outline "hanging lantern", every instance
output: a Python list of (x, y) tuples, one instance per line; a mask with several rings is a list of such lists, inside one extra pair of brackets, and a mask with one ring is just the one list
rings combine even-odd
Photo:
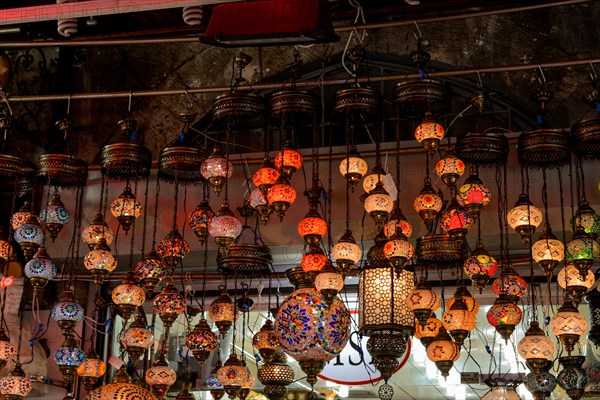
[(129, 355), (131, 362), (135, 365), (147, 349), (149, 349), (153, 344), (154, 339), (151, 331), (147, 329), (146, 324), (142, 316), (138, 314), (128, 328), (121, 334), (120, 342), (123, 346)]
[(450, 206), (443, 212), (439, 222), (444, 230), (453, 238), (451, 239), (461, 242), (465, 240), (465, 236), (473, 222), (473, 219), (465, 209), (457, 203), (455, 199), (452, 199)]
[(319, 246), (323, 238), (327, 233), (327, 224), (319, 214), (317, 210), (311, 207), (305, 217), (298, 223), (298, 232), (304, 239), (307, 244), (312, 247)]
[(41, 224), (39, 217), (35, 215), (31, 211), (31, 204), (29, 201), (25, 201), (22, 207), (16, 213), (12, 215), (10, 220), (13, 231), (17, 230), (19, 227), (27, 222), (30, 216), (34, 217), (38, 224)]
[(559, 360), (563, 367), (557, 376), (557, 382), (560, 387), (565, 390), (570, 398), (574, 400), (579, 400), (583, 395), (586, 387), (590, 381), (590, 378), (587, 371), (582, 368), (582, 366), (585, 360), (585, 356), (570, 356), (566, 357), (560, 357)]
[(379, 164), (375, 164), (370, 174), (365, 177), (363, 181), (363, 189), (367, 195), (376, 187), (378, 182), (381, 182), (385, 191), (388, 192), (387, 188), (383, 182), (383, 178), (385, 177), (386, 173), (382, 166)]
[(155, 249), (151, 249), (146, 256), (146, 257), (136, 264), (135, 271), (135, 276), (142, 284), (146, 289), (147, 293), (151, 294), (157, 286), (165, 277), (167, 273), (167, 268), (160, 258)]
[(244, 379), (242, 383), (242, 386), (238, 392), (237, 397), (241, 400), (246, 400), (246, 399), (250, 392), (254, 388), (256, 381), (252, 374), (246, 365), (245, 360), (242, 363), (245, 370)]
[(274, 160), (277, 169), (281, 171), (281, 174), (288, 178), (290, 178), (296, 171), (302, 167), (303, 163), (303, 159), (301, 155), (298, 151), (291, 149), (291, 145), (288, 141), (284, 146), (282, 151), (278, 152)]
[(564, 258), (564, 246), (562, 241), (558, 240), (552, 232), (550, 225), (547, 222), (544, 226), (544, 230), (536, 242), (531, 246), (532, 256), (533, 260), (541, 265), (547, 277), (552, 277), (554, 269)]
[(32, 259), (25, 264), (24, 271), (25, 275), (29, 280), (36, 294), (39, 298), (48, 282), (56, 277), (57, 273), (57, 268), (44, 247), (40, 247)]
[(218, 359), (215, 367), (205, 381), (205, 384), (209, 389), (211, 396), (214, 400), (219, 400), (223, 397), (225, 393), (223, 387), (220, 383), (217, 378), (216, 373), (222, 366), (221, 361)]
[(40, 211), (40, 220), (44, 223), (45, 227), (53, 241), (55, 240), (58, 234), (69, 221), (70, 217), (69, 213), (65, 208), (63, 203), (61, 200), (58, 190), (56, 190), (48, 203), (47, 209)]
[(442, 318), (442, 322), (445, 329), (452, 337), (459, 348), (460, 348), (471, 331), (475, 328), (476, 322), (476, 317), (470, 310), (469, 312), (466, 302), (460, 297), (452, 303), (452, 307), (448, 307), (448, 310), (443, 313)]
[(586, 200), (582, 200), (579, 204), (575, 215), (572, 219), (570, 225), (571, 231), (575, 231), (578, 225), (584, 228), (585, 232), (589, 234), (593, 239), (597, 239), (598, 233), (600, 233), (600, 217), (589, 204)]
[(335, 269), (343, 275), (346, 276), (354, 266), (362, 257), (362, 251), (354, 239), (350, 230), (346, 230), (334, 247), (333, 247), (331, 256), (335, 260), (336, 264)]
[(387, 220), (389, 215), (393, 208), (393, 201), (383, 186), (382, 182), (378, 182), (373, 190), (371, 190), (365, 200), (364, 207), (366, 211), (374, 220), (377, 228), (381, 229)]
[(246, 370), (239, 360), (236, 354), (232, 352), (231, 354), (224, 364), (217, 372), (217, 378), (219, 382), (223, 387), (225, 391), (231, 398), (235, 398), (242, 386), (246, 377)]
[(496, 296), (500, 296), (500, 292), (505, 292), (507, 298), (512, 302), (516, 304), (522, 296), (526, 293), (527, 287), (527, 283), (518, 273), (515, 269), (509, 266), (502, 271), (500, 276), (494, 280), (492, 287), (493, 291)]
[(112, 379), (111, 383), (100, 387), (88, 393), (83, 400), (127, 400), (134, 399), (157, 400), (153, 394), (137, 385), (131, 384), (131, 379), (127, 373), (124, 365), (119, 369), (117, 373)]
[(454, 188), (460, 178), (464, 174), (465, 168), (464, 162), (457, 157), (452, 150), (448, 150), (444, 156), (437, 163), (435, 169), (438, 175), (446, 185), (450, 188)]
[(19, 363), (15, 363), (8, 376), (4, 377), (0, 379), (0, 394), (4, 396), (5, 399), (10, 400), (20, 400), (26, 397), (32, 391), (32, 384), (29, 378), (27, 378), (24, 371)]
[(323, 269), (327, 261), (327, 258), (323, 250), (319, 247), (311, 247), (308, 252), (304, 253), (301, 259), (301, 263), (302, 269), (306, 272), (317, 272)]
[(525, 333), (525, 336), (519, 341), (517, 349), (519, 354), (526, 362), (528, 367), (534, 372), (540, 372), (545, 369), (548, 364), (554, 357), (555, 346), (551, 339), (548, 337), (540, 327), (538, 321), (531, 321), (529, 327)]
[(384, 233), (387, 238), (390, 238), (396, 234), (396, 229), (399, 228), (406, 238), (410, 238), (412, 234), (413, 229), (410, 223), (406, 218), (401, 209), (399, 207), (397, 202), (396, 206), (391, 213), (389, 221), (384, 225), (383, 230)]
[(439, 147), (439, 143), (444, 137), (445, 131), (441, 124), (440, 124), (435, 121), (431, 112), (426, 112), (423, 121), (416, 128), (414, 132), (415, 139), (424, 146), (424, 148), (431, 153), (435, 153)]
[(455, 361), (457, 361), (460, 356), (460, 348), (454, 343), (444, 327), (442, 326), (439, 330), (438, 334), (427, 348), (427, 355), (428, 359), (435, 363), (437, 368), (442, 374), (442, 376), (447, 377)]
[(469, 177), (465, 182), (458, 190), (456, 197), (459, 204), (476, 220), (479, 216), (482, 208), (489, 204), (491, 197), (491, 192), (483, 183), (479, 177), (476, 169), (472, 168)]
[(431, 289), (426, 280), (425, 277), (421, 276), (415, 288), (408, 296), (406, 301), (409, 309), (413, 312), (416, 318), (422, 326), (427, 322), (432, 313), (438, 309), (440, 304), (440, 300), (437, 294)]
[(323, 297), (328, 306), (332, 304), (333, 300), (344, 287), (344, 275), (343, 275), (333, 268), (333, 263), (327, 258), (326, 264), (316, 277), (314, 283), (315, 287)]
[(404, 355), (407, 349), (407, 339), (402, 332), (392, 331), (379, 331), (371, 334), (366, 344), (367, 350), (373, 358), (373, 364), (380, 373), (386, 384), (398, 367), (399, 365), (398, 359)]
[(111, 203), (110, 209), (113, 216), (117, 218), (125, 233), (127, 234), (133, 223), (141, 214), (142, 210), (142, 206), (136, 199), (128, 184), (121, 195)]
[(258, 332), (254, 335), (252, 340), (253, 346), (259, 353), (265, 363), (270, 363), (272, 362), (276, 352), (280, 350), (281, 346), (278, 340), (274, 325), (272, 319), (267, 319)]
[(69, 387), (73, 383), (76, 370), (85, 360), (85, 354), (78, 344), (72, 336), (68, 336), (62, 346), (56, 350), (53, 356), (54, 361), (58, 366), (63, 376), (64, 381)]
[(597, 398), (600, 394), (600, 361), (596, 355), (592, 346), (591, 340), (587, 342), (585, 353), (586, 355), (586, 359), (582, 366), (582, 367), (588, 374), (590, 378), (590, 383), (585, 387), (584, 397), (592, 400)]
[(415, 325), (415, 330), (414, 337), (420, 340), (422, 345), (427, 349), (428, 347), (435, 339), (443, 325), (441, 321), (435, 316), (434, 312), (428, 319), (424, 325), (421, 325), (418, 321)]
[(429, 177), (427, 177), (423, 188), (418, 196), (413, 200), (413, 206), (428, 228), (432, 225), (435, 220), (437, 215), (442, 208), (443, 204), (441, 197), (436, 193), (431, 184)]
[(144, 290), (136, 284), (132, 273), (128, 273), (122, 283), (114, 288), (112, 292), (112, 300), (124, 320), (128, 320), (137, 307), (141, 306), (145, 302), (146, 298)]
[(209, 234), (214, 237), (216, 242), (223, 254), (226, 250), (240, 234), (242, 230), (242, 223), (237, 219), (229, 208), (228, 200), (225, 200), (222, 205), (221, 208), (211, 222), (209, 228)]
[(463, 269), (472, 281), (474, 286), (478, 288), (480, 293), (490, 279), (498, 270), (498, 265), (496, 260), (486, 251), (482, 242), (478, 238), (475, 249), (470, 256), (464, 262)]
[(4, 331), (0, 329), (0, 369), (5, 367), (7, 363), (13, 359), (16, 354), (16, 348), (11, 344), (10, 340)]
[(350, 315), (343, 302), (336, 298), (331, 305), (327, 304), (321, 295), (312, 286), (312, 282), (301, 269), (296, 268), (286, 271), (287, 277), (296, 289), (291, 295), (286, 298), (279, 308), (275, 322), (278, 338), (284, 352), (299, 362), (301, 368), (307, 375), (307, 381), (312, 387), (316, 383), (318, 374), (324, 367), (327, 362), (337, 356), (347, 344), (350, 334)]
[(194, 328), (186, 336), (186, 345), (192, 352), (194, 356), (200, 365), (204, 364), (210, 355), (218, 346), (218, 340), (217, 336), (210, 328), (206, 319), (202, 318)]
[(286, 386), (287, 386), (293, 382), (295, 377), (294, 370), (287, 363), (286, 357), (284, 353), (278, 350), (273, 356), (272, 362), (267, 363), (259, 367), (257, 371), (257, 378), (265, 387), (263, 391), (269, 400), (283, 400), (287, 392)]
[(219, 196), (228, 178), (232, 177), (233, 171), (233, 164), (225, 158), (218, 147), (215, 147), (211, 155), (201, 163), (201, 174), (208, 182), (216, 194), (218, 196)]
[(23, 251), (25, 258), (27, 261), (31, 259), (39, 247), (43, 244), (44, 238), (44, 234), (37, 217), (31, 215), (25, 223), (15, 230), (13, 236), (15, 240), (20, 246)]
[(174, 384), (177, 379), (177, 372), (171, 368), (165, 357), (164, 352), (161, 352), (154, 364), (145, 372), (145, 382), (152, 387), (152, 391), (156, 394), (159, 399), (164, 399), (168, 388)]
[(266, 196), (268, 190), (277, 180), (280, 174), (269, 157), (265, 157), (262, 167), (257, 170), (254, 174), (252, 179), (255, 186), (259, 189), (262, 194)]
[(75, 299), (73, 292), (70, 290), (66, 290), (64, 296), (52, 307), (51, 316), (57, 323), (65, 337), (74, 335), (73, 331), (75, 327), (84, 317), (84, 309)]
[(572, 262), (580, 272), (582, 276), (587, 276), (587, 272), (593, 264), (594, 259), (600, 256), (600, 246), (596, 240), (592, 239), (590, 235), (586, 233), (582, 226), (578, 226), (571, 240), (567, 243), (566, 250), (566, 262)]
[(550, 397), (555, 388), (556, 388), (557, 382), (556, 378), (547, 370), (543, 370), (538, 372), (531, 372), (526, 375), (525, 380), (525, 386), (532, 395), (534, 400), (545, 400)]
[(272, 206), (268, 202), (266, 195), (259, 189), (255, 188), (250, 194), (249, 199), (249, 203), (251, 207), (257, 210), (265, 226), (274, 210)]
[(518, 233), (525, 244), (529, 245), (529, 241), (535, 230), (542, 222), (542, 212), (536, 207), (533, 204), (529, 199), (528, 195), (523, 193), (519, 197), (518, 201), (515, 204), (514, 208), (508, 211), (507, 216), (507, 224)]
[(109, 227), (104, 220), (102, 214), (97, 214), (92, 223), (87, 229), (83, 230), (81, 236), (85, 243), (89, 246), (90, 250), (93, 250), (100, 240), (103, 237), (108, 245), (112, 244), (114, 237), (113, 231)]
[(396, 230), (396, 234), (390, 238), (390, 240), (386, 242), (384, 249), (384, 254), (394, 268), (398, 271), (402, 270), (407, 261), (414, 255), (414, 248), (402, 232), (400, 226)]
[(153, 299), (153, 309), (159, 316), (165, 327), (170, 327), (175, 321), (180, 314), (184, 312), (185, 306), (185, 301), (179, 293), (179, 292), (173, 283), (169, 282), (162, 290), (160, 294)]
[(478, 301), (474, 298), (472, 296), (467, 287), (462, 284), (457, 287), (457, 288), (453, 297), (448, 300), (446, 304), (446, 308), (450, 309), (457, 299), (460, 298), (464, 301), (467, 307), (467, 310), (471, 312), (475, 317), (479, 311), (480, 305)]
[(208, 201), (209, 200), (202, 200), (201, 202), (191, 214), (190, 214), (188, 219), (189, 225), (193, 230), (200, 244), (204, 244), (204, 241), (207, 240), (209, 227), (212, 219), (215, 215)]
[(11, 244), (7, 241), (7, 239), (4, 235), (2, 230), (0, 227), (0, 265), (2, 265), (9, 261), (12, 257), (13, 256), (13, 252)]
[(550, 324), (550, 328), (554, 335), (558, 337), (570, 356), (574, 349), (574, 345), (579, 341), (580, 337), (588, 331), (589, 325), (586, 318), (580, 314), (570, 298), (566, 297), (563, 303), (556, 314), (552, 318)]
[(505, 341), (509, 339), (516, 326), (520, 321), (522, 317), (522, 310), (508, 299), (505, 293), (501, 293), (494, 303), (494, 304), (488, 311), (486, 315), (488, 321), (496, 330)]
[(368, 171), (368, 165), (366, 161), (361, 157), (356, 148), (356, 146), (351, 146), (347, 157), (343, 159), (340, 163), (339, 168), (340, 173), (345, 177), (352, 192), (357, 187), (358, 183), (362, 178)]
[(521, 400), (521, 398), (515, 390), (514, 388), (505, 386), (497, 386), (493, 388), (492, 387), (491, 391), (481, 398), (481, 400)]
[(557, 276), (557, 282), (571, 297), (576, 305), (580, 304), (583, 297), (586, 293), (595, 283), (595, 276), (592, 270), (588, 270), (585, 278), (583, 280), (580, 272), (572, 263), (568, 263), (564, 268), (560, 270)]
[(90, 271), (95, 283), (99, 285), (109, 273), (115, 270), (117, 266), (117, 260), (111, 251), (104, 238), (101, 238), (95, 248), (95, 249), (87, 253), (84, 259), (84, 265), (88, 271)]
[(178, 227), (174, 226), (167, 236), (159, 243), (156, 250), (169, 267), (174, 268), (176, 264), (186, 257), (190, 250), (189, 244), (185, 240), (178, 231)]
[(219, 288), (221, 292), (219, 297), (212, 302), (209, 308), (208, 314), (211, 320), (214, 322), (223, 337), (235, 322), (237, 310), (232, 300), (226, 291), (224, 286), (220, 286)]
[(296, 198), (296, 191), (289, 183), (287, 178), (280, 176), (276, 182), (269, 189), (267, 193), (267, 199), (279, 216), (280, 220), (283, 220), (284, 215)]
[(85, 387), (86, 391), (90, 391), (99, 379), (105, 374), (106, 370), (106, 365), (98, 356), (92, 347), (85, 355), (85, 359), (82, 364), (80, 364), (76, 371), (78, 376), (80, 377)]

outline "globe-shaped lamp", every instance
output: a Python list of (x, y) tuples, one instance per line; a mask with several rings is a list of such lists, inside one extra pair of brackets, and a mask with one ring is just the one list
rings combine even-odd
[(209, 234), (208, 233), (209, 227), (212, 219), (215, 215), (208, 201), (209, 200), (202, 200), (200, 204), (196, 208), (188, 217), (188, 222), (190, 226), (193, 230), (200, 244), (204, 244), (204, 242), (207, 238)]
[(110, 209), (113, 216), (116, 217), (126, 234), (128, 232), (136, 218), (140, 217), (142, 210), (142, 206), (135, 197), (129, 186), (127, 186), (119, 197), (111, 203)]
[(218, 337), (210, 328), (206, 319), (202, 318), (194, 328), (186, 336), (186, 345), (192, 352), (194, 356), (200, 365), (203, 365), (210, 355), (216, 348), (218, 344)]
[(508, 299), (505, 293), (501, 293), (499, 297), (496, 300), (494, 304), (488, 311), (486, 315), (488, 321), (496, 330), (505, 341), (507, 341), (521, 320), (522, 316), (522, 310)]
[(232, 177), (233, 171), (233, 164), (224, 157), (219, 148), (215, 147), (211, 155), (201, 163), (201, 174), (207, 181), (217, 195), (219, 196), (228, 178)]
[(362, 178), (368, 171), (368, 165), (366, 161), (361, 157), (357, 150), (355, 146), (351, 146), (347, 157), (342, 160), (339, 165), (339, 170), (341, 174), (345, 177), (348, 184), (352, 191), (357, 187), (358, 183)]
[(95, 218), (89, 227), (82, 231), (81, 235), (83, 240), (88, 246), (90, 250), (93, 250), (100, 240), (103, 237), (108, 245), (112, 244), (114, 237), (113, 231), (111, 229), (106, 223), (102, 214), (97, 214)]
[(554, 335), (558, 337), (570, 356), (570, 354), (574, 349), (575, 344), (579, 341), (580, 337), (588, 331), (589, 324), (586, 318), (580, 314), (570, 298), (566, 297), (563, 303), (556, 314), (552, 318), (550, 322), (550, 328)]
[(25, 275), (29, 280), (33, 288), (36, 295), (40, 296), (48, 282), (56, 277), (57, 273), (57, 269), (54, 263), (48, 254), (45, 247), (41, 246), (32, 259), (25, 264), (24, 271)]
[(95, 283), (99, 285), (109, 273), (115, 270), (117, 266), (117, 260), (111, 251), (104, 238), (101, 238), (93, 251), (88, 252), (84, 258), (84, 266), (90, 272)]
[(515, 205), (507, 214), (507, 224), (518, 233), (524, 243), (528, 245), (533, 234), (538, 226), (539, 227), (543, 220), (542, 213), (529, 199), (528, 194), (521, 194)]

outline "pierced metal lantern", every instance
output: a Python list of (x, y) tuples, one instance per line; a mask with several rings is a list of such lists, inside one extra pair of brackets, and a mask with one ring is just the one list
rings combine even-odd
[(141, 315), (137, 315), (129, 327), (121, 334), (120, 342), (125, 349), (134, 365), (136, 364), (146, 350), (150, 348), (153, 344), (154, 339), (151, 331), (147, 329), (145, 322)]
[(571, 129), (571, 136), (573, 143), (573, 151), (578, 157), (585, 158), (591, 158), (600, 159), (600, 117), (597, 113), (593, 115), (583, 118), (574, 124)]
[(116, 269), (117, 265), (117, 260), (111, 251), (110, 247), (106, 244), (106, 240), (101, 238), (94, 250), (88, 252), (84, 258), (84, 265), (91, 274), (96, 284), (100, 284), (108, 274)]
[(533, 204), (529, 199), (527, 194), (522, 193), (512, 209), (507, 212), (507, 224), (518, 233), (525, 244), (529, 245), (531, 236), (532, 236), (536, 229), (542, 222), (542, 212), (536, 207)]
[(531, 321), (529, 327), (525, 333), (525, 335), (519, 342), (517, 348), (519, 354), (526, 362), (529, 368), (534, 372), (540, 372), (545, 369), (549, 362), (554, 358), (555, 346), (553, 342), (544, 332), (540, 327), (538, 321)]
[(88, 173), (88, 163), (71, 155), (59, 154), (46, 154), (39, 157), (38, 166), (36, 174), (37, 178), (50, 186), (55, 186), (63, 188), (71, 188), (82, 187), (86, 185)]
[(214, 322), (222, 336), (224, 336), (236, 320), (237, 309), (233, 301), (227, 293), (224, 286), (220, 287), (221, 292), (219, 297), (212, 302), (209, 308), (208, 314), (210, 319)]
[(264, 393), (269, 400), (283, 400), (287, 391), (286, 387), (294, 381), (294, 371), (292, 367), (288, 365), (285, 354), (281, 350), (274, 353), (272, 361), (259, 367), (257, 371), (257, 378), (265, 386)]
[(574, 348), (575, 344), (579, 341), (580, 337), (588, 331), (589, 325), (586, 318), (580, 314), (570, 298), (566, 297), (563, 303), (556, 314), (552, 318), (550, 324), (550, 328), (554, 335), (558, 336), (558, 337), (570, 356)]
[(142, 210), (142, 205), (138, 202), (128, 184), (119, 197), (111, 203), (110, 209), (113, 216), (116, 217), (124, 231), (127, 234), (136, 218), (140, 217)]
[(226, 255), (222, 256), (220, 252), (217, 256), (217, 265), (219, 272), (226, 274), (233, 275), (237, 274), (242, 275), (257, 275), (267, 274), (271, 271), (272, 257), (270, 248), (264, 244), (244, 243), (238, 243), (234, 242), (229, 248)]
[(144, 303), (146, 299), (145, 290), (136, 284), (132, 273), (128, 273), (122, 283), (114, 288), (112, 292), (112, 300), (124, 320), (128, 320), (136, 309)]
[(367, 342), (367, 350), (373, 358), (373, 363), (375, 367), (380, 373), (386, 384), (398, 367), (399, 365), (399, 358), (405, 354), (407, 350), (407, 339), (402, 332), (392, 331), (378, 331), (371, 334)]
[(563, 367), (562, 371), (557, 376), (557, 382), (560, 387), (565, 390), (570, 398), (574, 400), (579, 400), (583, 395), (586, 387), (590, 381), (590, 378), (587, 371), (582, 368), (582, 366), (585, 360), (585, 356), (568, 356), (566, 357), (560, 357), (559, 360)]
[(463, 135), (458, 136), (456, 148), (458, 156), (465, 162), (469, 164), (484, 167), (492, 167), (498, 165), (503, 165), (507, 163), (509, 151), (508, 139), (502, 131), (491, 128), (481, 132), (469, 132)]
[(417, 79), (399, 82), (394, 89), (393, 102), (398, 116), (410, 118), (420, 118), (427, 112), (437, 115), (442, 114), (449, 110), (450, 106), (449, 99), (449, 93), (447, 88), (441, 81), (430, 79)]
[(476, 247), (473, 251), (470, 257), (465, 260), (463, 268), (465, 272), (473, 282), (474, 286), (478, 288), (480, 293), (490, 279), (498, 270), (498, 263), (485, 249), (483, 243), (479, 239), (476, 244)]
[(336, 270), (345, 276), (347, 275), (354, 266), (362, 257), (362, 250), (356, 243), (351, 231), (347, 229), (333, 248), (331, 256), (336, 262)]
[(415, 317), (421, 325), (425, 324), (433, 312), (439, 308), (440, 302), (439, 296), (431, 289), (424, 276), (421, 276), (416, 286), (407, 297), (406, 301), (410, 310), (414, 313)]
[(416, 252), (419, 262), (424, 264), (433, 266), (444, 269), (453, 268), (462, 263), (465, 258), (465, 242), (453, 240), (448, 234), (435, 234), (417, 238), (416, 245)]
[(427, 348), (427, 355), (428, 359), (435, 363), (442, 376), (447, 377), (451, 368), (460, 356), (460, 348), (454, 343), (444, 327), (442, 326), (439, 330), (438, 334)]
[(209, 236), (208, 232), (211, 221), (215, 214), (212, 209), (208, 201), (209, 200), (204, 199), (189, 216), (188, 221), (190, 226), (193, 230), (200, 244), (204, 244), (204, 242), (207, 238)]
[(213, 152), (209, 157), (202, 162), (201, 170), (202, 176), (206, 179), (213, 190), (219, 196), (228, 178), (232, 177), (233, 171), (233, 164), (225, 158), (218, 147), (214, 147)]
[(100, 359), (92, 347), (85, 355), (85, 359), (82, 364), (80, 364), (76, 371), (77, 374), (81, 379), (85, 387), (86, 391), (91, 391), (93, 387), (99, 379), (105, 374), (106, 370), (106, 363)]
[(571, 156), (571, 141), (569, 133), (563, 129), (557, 129), (542, 128), (534, 130), (526, 131), (519, 136), (517, 148), (518, 152), (519, 164), (532, 168), (557, 168), (568, 164)]
[(64, 295), (58, 302), (53, 305), (51, 312), (51, 316), (57, 323), (65, 337), (74, 335), (73, 330), (78, 323), (83, 320), (84, 314), (84, 309), (75, 299), (73, 292), (70, 290), (66, 290)]
[(501, 293), (494, 303), (494, 304), (488, 311), (486, 315), (488, 321), (496, 330), (505, 341), (508, 341), (511, 335), (522, 318), (522, 312), (519, 307), (508, 299), (505, 293)]
[(143, 135), (137, 131), (137, 122), (130, 114), (116, 124), (121, 130), (121, 137), (114, 143), (106, 145), (102, 148), (101, 159), (101, 170), (102, 174), (114, 179), (138, 179), (149, 176), (152, 162), (152, 154), (150, 150), (143, 145)]
[(56, 277), (57, 273), (57, 268), (47, 252), (45, 247), (40, 247), (32, 259), (25, 264), (24, 271), (25, 275), (29, 280), (34, 290), (34, 292), (37, 296), (41, 295), (48, 282)]
[(152, 249), (147, 253), (146, 257), (136, 264), (135, 271), (135, 275), (145, 288), (150, 295), (158, 285), (166, 276), (167, 272), (167, 268), (160, 258), (156, 250)]
[(159, 295), (154, 298), (153, 303), (153, 309), (159, 316), (165, 327), (170, 328), (180, 314), (184, 312), (185, 306), (185, 301), (173, 283), (167, 283)]
[(381, 108), (383, 104), (383, 98), (380, 92), (376, 89), (365, 87), (353, 86), (340, 89), (336, 92), (334, 102), (334, 112), (340, 115), (354, 114), (360, 117), (366, 123), (376, 121), (381, 112)]
[(356, 148), (356, 146), (351, 146), (347, 157), (342, 160), (339, 165), (339, 170), (341, 174), (345, 177), (348, 183), (351, 190), (354, 191), (362, 177), (365, 176), (368, 171), (368, 165), (366, 161), (361, 157)]
[(58, 190), (55, 190), (45, 209), (40, 212), (40, 219), (52, 240), (54, 242), (58, 234), (69, 221), (70, 217), (68, 210), (64, 206), (64, 204), (61, 199)]
[(102, 214), (97, 214), (89, 227), (83, 230), (81, 235), (84, 242), (89, 246), (90, 250), (93, 250), (100, 240), (101, 238), (105, 239), (108, 245), (112, 244), (114, 239), (114, 235), (112, 230), (106, 223)]

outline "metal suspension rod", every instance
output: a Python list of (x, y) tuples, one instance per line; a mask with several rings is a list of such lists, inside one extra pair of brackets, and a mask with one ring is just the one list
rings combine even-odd
[[(185, 89), (168, 89), (133, 91), (94, 93), (59, 94), (49, 95), (6, 96), (8, 100), (12, 102), (71, 100), (117, 98), (164, 96), (209, 93), (221, 93), (230, 91), (229, 86), (220, 86), (216, 87), (204, 87)], [(433, 78), (454, 77), (487, 73), (499, 73), (552, 68), (561, 68), (599, 63), (600, 58), (562, 60), (536, 64), (523, 65), (523, 64), (500, 66), (493, 66), (442, 71), (434, 71), (428, 72), (428, 76)], [(409, 74), (366, 77), (357, 79), (359, 83), (397, 81), (402, 81), (420, 78), (419, 73)], [(322, 85), (343, 85), (347, 83), (347, 78), (316, 80), (309, 80), (296, 83), (297, 87), (316, 87)], [(272, 83), (258, 83), (251, 85), (240, 85), (236, 90), (272, 90), (281, 88), (284, 82), (274, 82)]]

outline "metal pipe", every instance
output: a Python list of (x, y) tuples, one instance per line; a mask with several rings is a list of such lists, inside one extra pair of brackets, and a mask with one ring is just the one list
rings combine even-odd
[[(218, 86), (214, 87), (204, 87), (185, 89), (166, 89), (118, 92), (65, 94), (43, 95), (7, 96), (8, 100), (13, 102), (73, 100), (118, 98), (142, 97), (165, 96), (210, 93), (223, 93), (232, 90), (227, 86)], [(499, 73), (552, 68), (560, 68), (600, 63), (600, 58), (586, 59), (563, 60), (537, 64), (523, 65), (492, 66), (477, 68), (471, 68), (443, 71), (432, 71), (427, 74), (430, 78), (453, 77), (486, 73)], [(419, 79), (419, 73), (383, 76), (365, 77), (357, 79), (359, 83), (395, 81), (404, 81), (412, 79)], [(347, 83), (347, 78), (337, 78), (339, 79), (312, 80), (297, 82), (297, 87), (306, 88), (324, 85), (343, 85)], [(240, 85), (237, 90), (243, 91), (270, 90), (278, 89), (283, 86), (284, 82), (275, 82), (271, 83), (258, 83), (251, 85)]]

